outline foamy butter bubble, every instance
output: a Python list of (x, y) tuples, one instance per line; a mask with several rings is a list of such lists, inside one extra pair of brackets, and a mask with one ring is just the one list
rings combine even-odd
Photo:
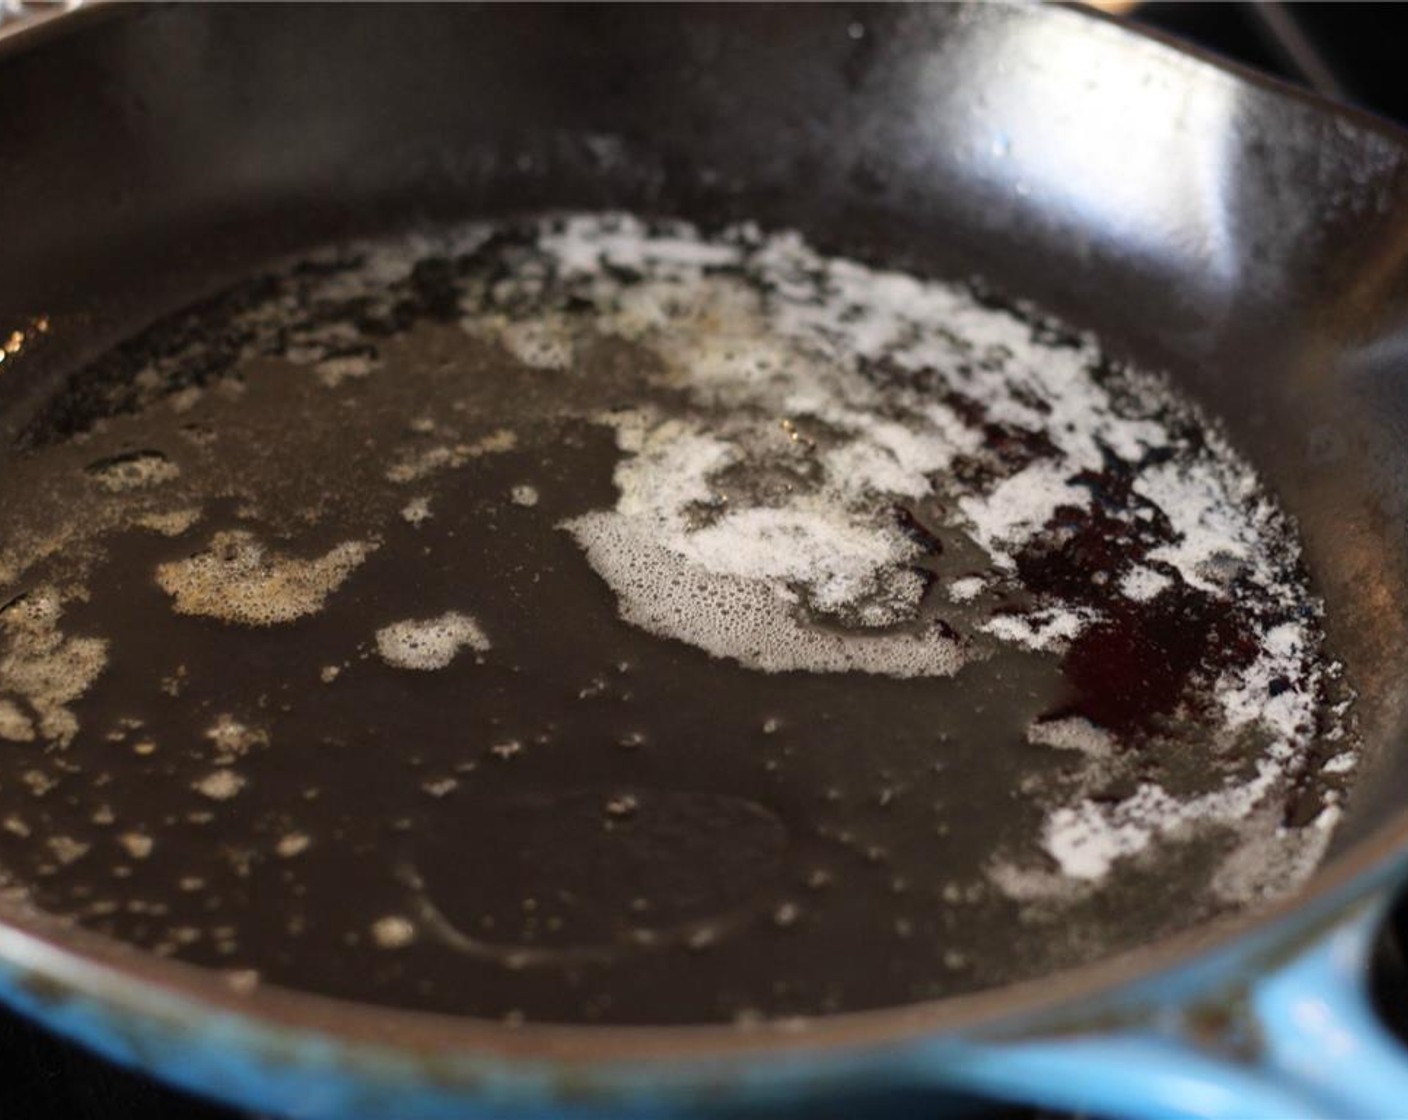
[(430, 499), (425, 496), (420, 496), (410, 500), (401, 510), (401, 519), (414, 526), (418, 526), (433, 516), (430, 505)]
[(292, 858), (306, 851), (313, 841), (306, 833), (294, 831), (286, 834), (279, 839), (275, 846), (276, 854), (282, 858)]
[(218, 763), (226, 764), (255, 750), (267, 748), (270, 742), (269, 735), (264, 729), (247, 725), (228, 713), (221, 713), (206, 730), (205, 737), (212, 743)]
[(1145, 851), (1156, 840), (1197, 826), (1234, 825), (1249, 818), (1281, 776), (1284, 760), (1274, 748), (1271, 757), (1260, 760), (1251, 781), (1233, 782), (1203, 795), (1183, 800), (1174, 797), (1156, 783), (1142, 782), (1132, 796), (1113, 804), (1087, 800), (1057, 809), (1049, 815), (1044, 826), (1043, 845), (1068, 876), (1079, 879), (1102, 879), (1118, 859)]
[(412, 943), (416, 938), (417, 933), (415, 925), (408, 919), (399, 915), (387, 915), (376, 920), (371, 927), (372, 940), (377, 947), (385, 949), (402, 948)]
[(202, 616), (249, 626), (268, 626), (288, 622), (320, 611), (326, 600), (378, 546), (370, 541), (346, 541), (322, 556), (310, 559), (272, 551), (246, 530), (217, 532), (207, 549), (183, 560), (162, 563), (156, 570), (157, 584), (172, 597), (177, 613)]
[(1049, 746), (1060, 750), (1077, 751), (1095, 758), (1108, 758), (1116, 752), (1117, 745), (1111, 735), (1103, 729), (1080, 717), (1067, 717), (1040, 721), (1027, 728), (1027, 739), (1032, 744)]
[(181, 467), (159, 451), (139, 451), (118, 456), (89, 466), (88, 473), (99, 486), (110, 493), (117, 494), (151, 487), (172, 481), (181, 475)]
[(214, 801), (226, 801), (235, 796), (244, 788), (246, 781), (244, 777), (235, 771), (223, 768), (214, 770), (191, 784), (192, 788), (204, 797)]
[(490, 641), (476, 620), (460, 612), (449, 612), (433, 618), (401, 621), (379, 629), (376, 634), (377, 652), (383, 661), (396, 668), (427, 671), (442, 669), (449, 665), (464, 647), (483, 652), (490, 648)]
[(36, 735), (33, 722), (12, 700), (0, 699), (0, 738), (15, 742), (32, 742)]
[(118, 841), (130, 857), (134, 859), (147, 859), (154, 848), (154, 840), (147, 834), (133, 831), (124, 833), (118, 837)]
[[(69, 745), (80, 726), (71, 705), (86, 693), (108, 664), (108, 641), (96, 637), (68, 637), (58, 628), (63, 609), (58, 592), (46, 587), (15, 600), (0, 611), (0, 700), (0, 737), (17, 741), (31, 741), (36, 735), (61, 746)], [(17, 701), (22, 701), (35, 718), (27, 717)]]
[(390, 482), (402, 484), (418, 481), (442, 471), (455, 469), (476, 458), (512, 451), (517, 445), (517, 433), (507, 429), (500, 429), (472, 442), (449, 445), (438, 445), (408, 451), (386, 470), (385, 477)]
[(997, 614), (980, 626), (983, 632), (1007, 642), (1035, 650), (1060, 652), (1079, 634), (1089, 620), (1090, 612), (1065, 609), (1045, 609), (1022, 614)]
[[(891, 575), (890, 568), (910, 550), (900, 541), (826, 510), (754, 508), (727, 512), (711, 525), (688, 534), (680, 541), (680, 552), (691, 564), (718, 575), (767, 581), (777, 586), (808, 584), (817, 607), (836, 609), (880, 590), (880, 575)], [(916, 601), (918, 588), (914, 585), (906, 599)]]
[(336, 388), (346, 381), (368, 377), (376, 369), (376, 360), (368, 355), (356, 354), (331, 357), (319, 361), (315, 367), (315, 373), (322, 384), (329, 388)]
[(1120, 583), (1120, 592), (1127, 598), (1136, 602), (1148, 602), (1173, 585), (1173, 580), (1165, 574), (1146, 567), (1139, 567), (1130, 571)]
[(949, 675), (958, 670), (963, 660), (959, 646), (937, 629), (903, 633), (873, 633), (824, 629), (807, 621), (786, 589), (765, 578), (710, 572), (661, 544), (651, 524), (609, 513), (593, 513), (568, 523), (593, 566), (617, 594), (625, 620), (655, 634), (682, 639), (718, 657), (735, 659), (748, 667), (771, 672), (795, 671), (887, 673), (902, 677)]
[(575, 352), (570, 328), (561, 315), (545, 315), (539, 320), (506, 324), (499, 333), (499, 340), (517, 360), (530, 367), (543, 370), (565, 370), (570, 366)]
[[(830, 366), (770, 345), (756, 304), (735, 294), (713, 310), (732, 319), (719, 320), (695, 317), (696, 332), (672, 332), (666, 350), (691, 377), (684, 383), (729, 412), (688, 417), (653, 417), (646, 409), (602, 418), (618, 428), (618, 443), (627, 454), (614, 475), (620, 497), (613, 511), (597, 511), (566, 523), (594, 566), (617, 594), (624, 618), (639, 626), (765, 671), (864, 672), (901, 676), (950, 675), (963, 663), (958, 644), (928, 623), (903, 632), (877, 632), (900, 623), (913, 623), (924, 583), (909, 566), (917, 547), (894, 526), (886, 498), (918, 495), (929, 488), (924, 474), (946, 463), (954, 451), (948, 443), (925, 442), (852, 406), (869, 394)], [(705, 524), (697, 524), (695, 509), (719, 505), (719, 483), (732, 470), (750, 487), (774, 477), (797, 478), (750, 504), (745, 493)], [(779, 424), (776, 413), (804, 379), (831, 389), (807, 399), (796, 423)], [(823, 452), (796, 433), (809, 423), (823, 425), (839, 442)], [(839, 617), (851, 624), (845, 631), (824, 624)]]
[(134, 518), (134, 523), (139, 527), (166, 537), (176, 537), (187, 531), (199, 521), (202, 515), (200, 508), (190, 507), (164, 512), (143, 513)]
[(948, 598), (954, 603), (967, 603), (976, 599), (988, 588), (988, 581), (980, 576), (969, 576), (954, 580), (947, 586)]

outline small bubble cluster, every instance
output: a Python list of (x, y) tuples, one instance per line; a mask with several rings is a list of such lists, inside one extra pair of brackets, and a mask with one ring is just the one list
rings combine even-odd
[(247, 626), (270, 626), (289, 622), (320, 611), (327, 599), (377, 546), (369, 542), (351, 541), (339, 545), (321, 557), (309, 559), (270, 550), (251, 532), (238, 530), (217, 533), (205, 549), (183, 560), (164, 563), (156, 569), (156, 582), (172, 597), (174, 609), (183, 614), (198, 615)]
[(476, 620), (461, 612), (449, 612), (433, 618), (401, 621), (379, 629), (376, 634), (377, 653), (385, 663), (399, 669), (430, 671), (446, 668), (465, 647), (482, 653), (490, 648), (489, 640)]

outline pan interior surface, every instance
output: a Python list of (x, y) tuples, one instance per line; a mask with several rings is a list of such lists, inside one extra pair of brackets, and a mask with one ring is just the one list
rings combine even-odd
[(1291, 527), (1218, 432), (1159, 380), (1113, 363), (1091, 339), (997, 298), (817, 254), (795, 235), (736, 226), (710, 237), (682, 223), (609, 214), (544, 217), (322, 252), (159, 325), (81, 373), (31, 426), (3, 487), (0, 823), (10, 887), (22, 901), (140, 947), (218, 969), (239, 989), (267, 982), (351, 999), (518, 1022), (741, 1022), (889, 1006), (1031, 979), (1286, 893), (1308, 876), (1331, 836), (1355, 753), (1343, 667), (1328, 656)]
[[(1133, 864), (1049, 921), (1050, 901), (1030, 897), (1060, 861), (1037, 842), (1054, 806), (1020, 788), (1066, 789), (1088, 756), (1028, 736), (1040, 716), (1069, 709), (1070, 681), (1051, 670), (1055, 653), (984, 638), (991, 648), (953, 676), (747, 667), (716, 639), (690, 644), (561, 525), (622, 511), (618, 471), (635, 454), (601, 417), (619, 398), (575, 402), (566, 418), (525, 421), (526, 398), (458, 412), (443, 432), (436, 368), (467, 382), (542, 378), (561, 337), (500, 322), (466, 332), (455, 260), (469, 249), (432, 233), (430, 243), (389, 243), (409, 270), (374, 277), (375, 299), (356, 303), (361, 265), (324, 254), (112, 348), (196, 297), (347, 234), (524, 211), (677, 214), (712, 232), (748, 220), (880, 268), (962, 280), (1035, 301), (1081, 329), (1095, 330), (1092, 367), (1168, 371), (1177, 411), (1198, 407), (1252, 464), (1299, 532), (1303, 604), (1357, 688), (1364, 771), (1336, 841), (1347, 848), (1393, 818), (1403, 725), (1406, 394), (1400, 388), (1405, 229), (1401, 144), (1370, 127), (1244, 82), (1067, 11), (699, 7), (685, 20), (644, 9), (134, 9), (5, 62), (4, 98), (35, 108), (0, 122), (1, 325), (17, 341), (0, 375), (9, 503), (38, 507), (8, 479), (66, 463), (65, 497), (149, 519), (104, 539), (81, 583), (14, 584), (9, 631), (45, 654), (55, 704), (11, 703), (5, 826), (22, 887), (93, 926), (227, 972), (240, 989), (275, 981), (400, 1005), (503, 1017), (645, 1022), (793, 1015), (972, 991), (1124, 949), (1214, 915), (1207, 889), (1227, 851), (1209, 838), (1158, 848), (1176, 864), (1141, 876)], [(590, 378), (633, 399), (669, 363), (637, 338), (593, 350)], [(936, 517), (893, 527), (918, 550), (941, 546), (941, 582), (976, 576), (980, 559)], [(539, 897), (566, 881), (608, 883), (581, 932)], [(1347, 771), (1275, 802), (1303, 830)], [(1135, 768), (1065, 804), (1122, 805), (1148, 776)], [(345, 304), (302, 343), (307, 292), (324, 281)], [(207, 410), (219, 410), (240, 453), (208, 470)], [(761, 507), (787, 470), (731, 482), (723, 497)], [(1026, 335), (1083, 355), (1081, 336), (1020, 312)], [(362, 497), (298, 519), (328, 485)], [(1204, 900), (1170, 915), (1170, 881)], [(300, 968), (291, 937), (331, 950)], [(859, 945), (848, 981), (825, 956)], [(629, 981), (602, 985), (603, 944)], [(995, 848), (1022, 875), (994, 885)], [(269, 486), (262, 505), (240, 492), (237, 475)], [(1330, 740), (1306, 752), (1314, 771), (1339, 749)], [(825, 444), (796, 423), (788, 445)], [(475, 796), (474, 783), (501, 783), (500, 799)]]

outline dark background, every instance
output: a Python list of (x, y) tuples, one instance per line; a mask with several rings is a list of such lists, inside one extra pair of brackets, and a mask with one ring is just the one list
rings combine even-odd
[[(1332, 94), (1401, 121), (1408, 121), (1408, 88), (1403, 60), (1408, 50), (1408, 6), (1387, 5), (1297, 4), (1292, 6), (1227, 3), (1149, 3), (1134, 10), (1133, 21), (1202, 46), (1237, 61)], [(0, 1013), (0, 1118), (59, 1120), (252, 1120), (246, 1115), (209, 1105), (108, 1065), (8, 1014)], [(1408, 943), (1408, 906), (1404, 904), (1384, 934), (1377, 959), (1376, 996), (1385, 1016), (1408, 1038), (1408, 974), (1401, 946)], [(1004, 1109), (1001, 1115), (1013, 1120), (1019, 1115)]]

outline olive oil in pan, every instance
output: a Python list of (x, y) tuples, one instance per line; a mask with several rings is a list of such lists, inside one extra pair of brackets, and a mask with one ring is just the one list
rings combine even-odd
[(795, 237), (585, 214), (482, 227), (332, 253), (248, 285), (153, 329), (73, 379), (0, 482), (0, 739), (0, 857), (10, 889), (39, 907), (141, 947), (225, 971), (238, 989), (271, 982), (343, 997), (515, 1021), (688, 1022), (802, 1016), (932, 998), (1019, 980), (1120, 949), (1291, 888), (1313, 867), (1332, 831), (1354, 744), (1347, 686), (1325, 651), (1291, 527), (1219, 434), (1157, 379), (1110, 364), (1092, 340), (966, 291), (816, 255)]

